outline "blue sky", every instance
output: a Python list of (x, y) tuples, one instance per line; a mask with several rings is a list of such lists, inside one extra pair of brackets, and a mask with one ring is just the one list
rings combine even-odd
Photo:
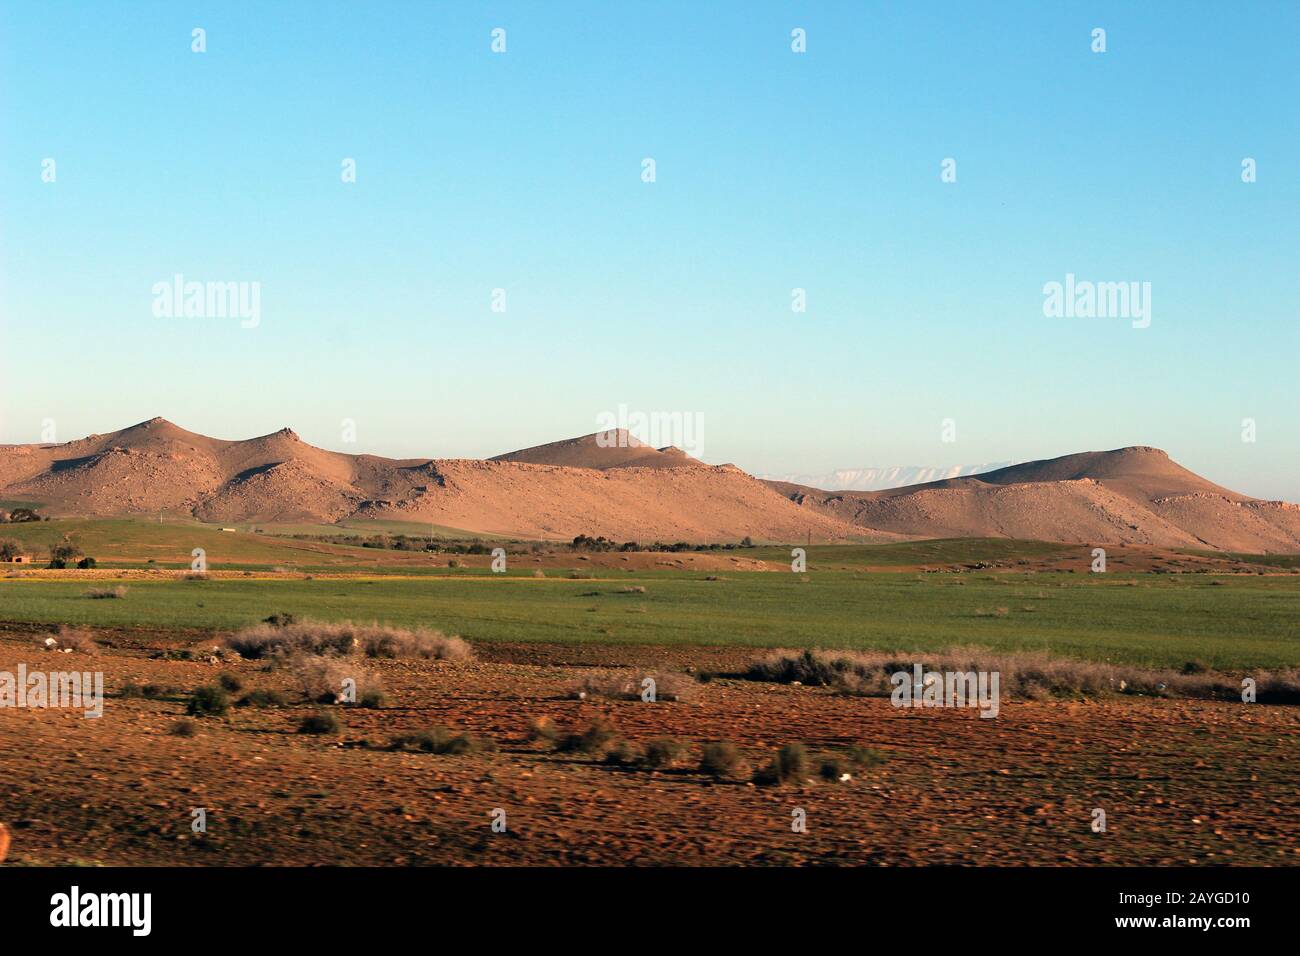
[[(767, 474), (908, 463), (943, 465), (1032, 458), (1135, 444), (1157, 445), (1205, 476), (1250, 494), (1300, 500), (1297, 347), (1300, 343), (1300, 70), (1295, 66), (1300, 4), (460, 3), (0, 3), (0, 442), (33, 442), (51, 418), (62, 441), (161, 415), (197, 432), (240, 439), (289, 425), (316, 445), (399, 456), (483, 456), (593, 431), (600, 412), (628, 408), (700, 415), (704, 459)], [(155, 318), (151, 288), (179, 272), (192, 280), (261, 282), (261, 324), (251, 330), (228, 318)], [(1151, 282), (1152, 321), (1044, 317), (1042, 285), (1070, 274), (1096, 281)], [(207, 30), (207, 53), (191, 53), (192, 28)], [(1258, 182), (1241, 182), (1242, 158), (1257, 160)], [(807, 30), (807, 53), (790, 51), (793, 28)], [(807, 313), (791, 312), (794, 287), (807, 289)], [(357, 182), (340, 181), (343, 158), (356, 158)], [(507, 53), (491, 53), (494, 27), (506, 29)], [(940, 182), (940, 163), (955, 158), (957, 182)], [(1090, 51), (1093, 28), (1106, 29), (1107, 52)], [(356, 421), (356, 444), (341, 443), (342, 419)], [(492, 289), (506, 289), (506, 313), (490, 310)], [(1257, 441), (1242, 442), (1242, 418), (1256, 420)], [(656, 182), (642, 182), (642, 158), (656, 160)], [(41, 181), (43, 159), (56, 160), (56, 182)], [(940, 441), (943, 419), (955, 420), (956, 442)]]

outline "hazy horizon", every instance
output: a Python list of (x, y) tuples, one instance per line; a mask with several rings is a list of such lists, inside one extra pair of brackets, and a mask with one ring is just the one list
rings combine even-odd
[[(60, 442), (162, 416), (193, 432), (237, 440), (289, 427), (320, 448), (393, 457), (484, 457), (594, 432), (619, 407), (696, 421), (702, 459), (762, 474), (811, 474), (905, 464), (949, 467), (1150, 445), (1209, 480), (1254, 497), (1300, 501), (1295, 244), (1300, 129), (1293, 120), (1295, 6), (1105, 5), (1086, 11), (1011, 2), (990, 13), (954, 7), (661, 4), (658, 17), (597, 4), (366, 8), (284, 2), (265, 9), (6, 4), (0, 12), (0, 289), (0, 443), (38, 443), (49, 419)], [(158, 286), (183, 281), (258, 284), (258, 318), (158, 316)], [(1047, 284), (1149, 282), (1143, 317), (1046, 316)], [(1093, 29), (1106, 29), (1106, 52), (1091, 50)], [(791, 49), (794, 29), (806, 31), (806, 53)], [(192, 52), (193, 29), (204, 29), (205, 52)]]

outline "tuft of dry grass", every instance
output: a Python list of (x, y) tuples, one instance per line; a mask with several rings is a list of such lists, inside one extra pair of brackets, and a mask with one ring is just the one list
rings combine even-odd
[[(918, 654), (812, 650), (775, 652), (753, 662), (741, 676), (750, 680), (828, 687), (842, 694), (889, 697), (894, 689), (890, 677), (900, 671), (911, 673), (917, 662), (927, 671), (999, 673), (1000, 693), (1013, 698), (1094, 697), (1115, 694), (1242, 701), (1241, 678), (1206, 670), (1194, 661), (1179, 671), (1056, 658), (1042, 652), (994, 653), (978, 649), (956, 649)], [(1257, 680), (1257, 700), (1262, 703), (1300, 703), (1300, 670), (1246, 674)]]
[(226, 644), (246, 659), (275, 659), (300, 654), (323, 656), (346, 656), (357, 654), (373, 658), (411, 658), (462, 661), (471, 659), (473, 655), (469, 645), (459, 637), (446, 635), (436, 630), (420, 628), (409, 629), (377, 624), (359, 625), (348, 622), (335, 623), (291, 621), (287, 623), (263, 623), (246, 628), (227, 638)]
[(703, 746), (699, 768), (701, 772), (720, 779), (724, 779), (738, 775), (742, 767), (742, 761), (738, 747), (734, 743), (727, 741), (708, 742)]
[(598, 718), (582, 731), (575, 731), (560, 735), (555, 740), (555, 750), (562, 752), (573, 752), (589, 754), (603, 754), (608, 746), (616, 740), (618, 735), (614, 727), (602, 719)]
[(808, 776), (809, 757), (803, 744), (795, 742), (783, 745), (773, 757), (771, 763), (754, 774), (753, 781), (756, 785), (769, 786), (782, 785), (803, 780)]
[(391, 750), (405, 750), (410, 749), (442, 755), (460, 755), (495, 750), (495, 743), (487, 738), (481, 738), (465, 733), (454, 733), (444, 727), (435, 727), (430, 730), (394, 737), (389, 745)]
[(127, 587), (120, 585), (116, 586), (103, 588), (90, 588), (85, 592), (85, 596), (90, 599), (124, 599), (127, 593)]
[(279, 691), (266, 689), (255, 689), (246, 694), (237, 702), (236, 707), (275, 707), (284, 706), (289, 703), (288, 698)]
[[(299, 654), (286, 659), (284, 663), (298, 683), (306, 699), (320, 704), (337, 704), (352, 703), (367, 707), (380, 707), (385, 700), (382, 682), (378, 677), (356, 663), (341, 658)], [(348, 681), (353, 682), (351, 688), (355, 693), (355, 700), (347, 700)]]
[(681, 760), (687, 751), (687, 746), (680, 741), (670, 738), (658, 738), (648, 742), (645, 746), (644, 755), (642, 761), (645, 767), (656, 770), (669, 768)]
[(648, 678), (654, 681), (654, 701), (680, 701), (688, 699), (694, 694), (698, 686), (696, 681), (688, 675), (677, 672), (637, 672), (598, 670), (586, 676), (569, 690), (567, 696), (576, 699), (599, 697), (617, 700), (642, 700), (642, 695), (650, 688), (643, 682)]
[(342, 729), (341, 723), (334, 714), (323, 711), (308, 715), (302, 719), (297, 732), (301, 734), (323, 735), (340, 733)]
[(169, 729), (169, 733), (174, 736), (184, 737), (189, 738), (197, 735), (199, 727), (196, 721), (187, 718), (183, 718), (174, 722)]

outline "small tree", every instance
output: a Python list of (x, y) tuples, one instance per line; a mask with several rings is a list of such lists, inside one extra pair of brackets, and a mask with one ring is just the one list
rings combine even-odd
[(0, 561), (12, 562), (16, 556), (22, 553), (22, 543), (12, 538), (0, 538)]
[(69, 564), (77, 561), (84, 553), (81, 549), (74, 535), (66, 533), (60, 541), (50, 546), (51, 567), (65, 567)]

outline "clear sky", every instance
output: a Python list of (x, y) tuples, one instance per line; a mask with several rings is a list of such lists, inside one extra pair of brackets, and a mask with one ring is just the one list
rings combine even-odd
[[(0, 3), (0, 442), (37, 442), (48, 418), (62, 441), (160, 415), (201, 433), (239, 439), (291, 426), (315, 445), (396, 456), (482, 456), (595, 431), (599, 414), (618, 409), (699, 414), (703, 458), (769, 474), (910, 463), (940, 465), (1035, 458), (1136, 444), (1156, 445), (1207, 477), (1249, 494), (1300, 500), (1300, 240), (1300, 4), (1294, 3), (336, 3)], [(1086, 280), (1151, 282), (1151, 326), (1136, 330), (1127, 318), (1046, 318), (1043, 285), (1071, 274)], [(180, 273), (190, 280), (261, 283), (260, 324), (217, 318), (156, 318), (152, 288)], [(1257, 182), (1242, 183), (1243, 158), (1257, 160)], [(193, 28), (206, 29), (206, 53), (191, 52)], [(492, 29), (506, 29), (506, 53), (492, 53)], [(791, 311), (793, 288), (806, 289), (807, 312)], [(792, 29), (806, 30), (807, 53), (792, 52)], [(341, 442), (342, 420), (356, 421), (356, 444)], [(957, 182), (941, 181), (943, 159), (956, 159)], [(343, 159), (356, 159), (356, 183), (341, 181)], [(1106, 53), (1091, 51), (1095, 27), (1106, 29)], [(1257, 441), (1242, 442), (1242, 419), (1255, 419)], [(506, 312), (491, 311), (496, 288), (506, 290)], [(655, 159), (655, 183), (642, 181), (644, 158)], [(942, 420), (953, 419), (956, 441), (942, 442)]]

